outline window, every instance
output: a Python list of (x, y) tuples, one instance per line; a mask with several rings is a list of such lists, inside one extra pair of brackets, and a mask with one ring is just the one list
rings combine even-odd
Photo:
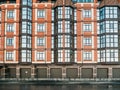
[(65, 50), (65, 62), (70, 62), (70, 58), (71, 60), (70, 55), (70, 50)]
[(6, 31), (9, 32), (13, 32), (14, 30), (14, 24), (7, 24), (6, 30), (7, 29)]
[(43, 52), (37, 52), (37, 60), (45, 60), (45, 53)]
[(65, 33), (70, 33), (70, 21), (65, 21)]
[(52, 10), (52, 20), (54, 20), (54, 10)]
[(44, 46), (45, 44), (45, 39), (43, 38), (37, 38), (37, 45), (40, 46)]
[[(105, 28), (106, 32), (107, 33), (117, 33), (118, 31), (118, 21), (105, 21), (105, 26), (106, 30)], [(102, 29), (102, 28), (101, 27), (101, 29)]]
[(77, 48), (77, 37), (74, 37), (74, 48)]
[(51, 54), (51, 59), (53, 63), (54, 61), (54, 51), (52, 51)]
[(14, 40), (13, 38), (7, 38), (6, 41), (6, 45), (9, 46), (13, 46)]
[(83, 57), (84, 60), (92, 60), (92, 52), (84, 52)]
[(25, 5), (32, 6), (32, 0), (22, 0), (22, 5)]
[(77, 11), (78, 10), (74, 9), (74, 20), (77, 20)]
[(72, 13), (72, 9), (69, 7), (65, 7), (65, 18), (71, 18)]
[(27, 48), (25, 47), (30, 48), (31, 48), (31, 37), (29, 36), (22, 36), (22, 41), (21, 45), (22, 43), (22, 48)]
[(91, 10), (83, 10), (83, 17), (87, 17), (88, 18), (92, 16)]
[(92, 45), (92, 38), (84, 38), (83, 42), (84, 40), (83, 44), (84, 42), (84, 45), (88, 45), (86, 46), (91, 45)]
[(78, 24), (74, 23), (74, 34), (77, 34), (77, 25)]
[(22, 33), (26, 33), (24, 34), (28, 33), (26, 34), (31, 34), (32, 26), (31, 22), (24, 22), (26, 21), (22, 22)]
[(74, 57), (76, 63), (77, 61), (77, 51), (75, 49), (74, 53)]
[(9, 10), (7, 13), (7, 18), (14, 18), (14, 11), (13, 10)]
[[(106, 47), (118, 47), (118, 35), (106, 35)], [(101, 41), (102, 41), (102, 40), (101, 39)]]
[(38, 18), (45, 18), (45, 10), (38, 10), (37, 15)]
[[(54, 48), (54, 37), (52, 37), (52, 42), (51, 43), (52, 45), (51, 45), (52, 47), (51, 48)], [(61, 43), (58, 41), (58, 43)], [(58, 39), (58, 40), (60, 40)]]
[(58, 18), (61, 19), (63, 14), (62, 13), (62, 7), (58, 7)]
[(44, 32), (45, 30), (45, 24), (44, 23), (42, 24), (37, 24), (37, 31), (40, 32)]
[(118, 12), (117, 7), (105, 7), (105, 14), (106, 18), (117, 18), (118, 16)]
[(71, 39), (70, 35), (65, 35), (65, 47), (70, 47), (71, 41), (70, 43)]
[(6, 60), (13, 60), (14, 57), (13, 52), (6, 52)]
[(63, 47), (63, 36), (62, 35), (58, 35), (58, 45), (59, 49), (61, 47)]
[(106, 50), (106, 52), (104, 56), (105, 59), (106, 57), (106, 60), (104, 61), (109, 62), (118, 62), (118, 58), (119, 60), (118, 56), (119, 58), (118, 54), (119, 56), (118, 51), (117, 49), (112, 50), (114, 49), (112, 49), (108, 50), (110, 49)]
[(92, 31), (92, 25), (90, 24), (83, 24), (83, 31)]
[(63, 29), (62, 21), (58, 21), (58, 33), (62, 33), (62, 29), (63, 31), (62, 27)]
[(58, 62), (62, 62), (63, 60), (63, 50), (58, 50)]
[(21, 53), (21, 58), (22, 62), (31, 62), (31, 50), (22, 50)]
[(95, 1), (93, 0), (72, 0), (73, 2), (77, 2), (80, 3), (78, 2), (83, 3), (93, 3)]
[(22, 7), (22, 19), (27, 19), (31, 20), (32, 18), (32, 10), (29, 8), (24, 7), (23, 9)]
[(54, 23), (52, 23), (52, 34), (54, 34)]

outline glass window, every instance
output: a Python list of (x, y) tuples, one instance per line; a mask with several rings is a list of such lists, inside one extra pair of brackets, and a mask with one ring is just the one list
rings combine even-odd
[(72, 0), (73, 2), (82, 3), (93, 3), (95, 1), (93, 0)]
[(63, 11), (62, 8), (63, 7), (58, 7), (58, 18), (61, 19), (63, 14), (62, 15), (63, 12), (61, 11)]
[(86, 46), (91, 45), (92, 45), (92, 38), (84, 38), (83, 42), (84, 40), (83, 44), (84, 42), (84, 45), (88, 45)]
[(83, 10), (83, 17), (89, 18), (93, 15), (92, 14), (91, 10)]
[[(52, 48), (54, 48), (54, 37), (52, 37), (52, 42), (51, 42), (52, 45), (51, 46), (52, 46)], [(60, 43), (58, 38), (58, 43)], [(59, 45), (59, 44), (58, 44)]]
[(22, 0), (22, 5), (32, 6), (32, 0)]
[(77, 37), (74, 37), (74, 48), (77, 48)]
[(37, 52), (37, 60), (45, 60), (45, 53), (43, 52)]
[(21, 43), (22, 41), (21, 45), (22, 43), (22, 48), (27, 48), (25, 47), (30, 48), (31, 48), (31, 37), (29, 36), (22, 36), (22, 40)]
[(45, 39), (43, 38), (37, 38), (37, 46), (44, 46), (45, 44)]
[(74, 34), (77, 34), (77, 23), (74, 23)]
[(31, 62), (31, 50), (22, 50), (21, 53), (21, 62)]
[(76, 63), (77, 61), (77, 51), (75, 49), (74, 53), (74, 57)]
[(63, 47), (63, 36), (62, 35), (58, 35), (58, 47)]
[(40, 32), (44, 32), (45, 30), (45, 24), (43, 23), (39, 24), (37, 24), (37, 31)]
[(54, 61), (54, 51), (52, 51), (51, 54), (51, 59), (53, 63)]
[(70, 29), (71, 31), (70, 26), (70, 21), (65, 21), (65, 33), (70, 33)]
[(84, 52), (83, 55), (83, 59), (86, 60), (92, 60), (92, 52)]
[(72, 13), (72, 9), (69, 7), (65, 7), (65, 18), (69, 18), (67, 19), (71, 18)]
[(70, 55), (70, 50), (65, 50), (65, 62), (70, 62), (70, 58), (71, 60)]
[(32, 10), (29, 8), (26, 7), (22, 8), (22, 19), (27, 19), (31, 20), (32, 18)]
[(70, 35), (65, 35), (65, 47), (70, 47), (71, 41), (70, 43), (71, 40)]
[(24, 34), (28, 33), (26, 34), (31, 34), (32, 26), (31, 22), (24, 22), (26, 21), (22, 22), (22, 33), (26, 33)]
[(7, 24), (6, 28), (7, 30), (5, 31), (10, 32), (14, 32), (14, 24)]
[(58, 21), (58, 33), (62, 33), (63, 28), (62, 21)]
[(118, 16), (117, 11), (118, 13), (117, 8), (118, 7), (105, 7), (105, 14), (106, 18), (117, 18)]
[(58, 62), (62, 62), (63, 60), (63, 50), (58, 50)]
[(112, 50), (106, 50), (106, 54), (105, 52), (106, 56), (105, 54), (103, 58), (105, 58), (105, 61), (108, 62), (118, 62), (118, 50), (114, 49), (115, 50), (111, 49)]
[(14, 40), (13, 38), (7, 38), (6, 41), (6, 45), (9, 46), (13, 46)]
[(52, 23), (52, 34), (54, 34), (54, 23)]
[(106, 47), (118, 47), (118, 35), (106, 35)]
[(54, 20), (54, 10), (52, 10), (52, 20)]
[(92, 25), (90, 24), (83, 24), (83, 31), (92, 31)]
[(37, 17), (40, 18), (45, 18), (45, 10), (38, 10), (37, 13)]
[(74, 20), (77, 20), (77, 11), (78, 10), (74, 9)]
[(6, 60), (13, 60), (14, 58), (13, 52), (6, 52)]
[(15, 10), (9, 10), (7, 13), (7, 18), (14, 18), (14, 14), (15, 16), (14, 11)]

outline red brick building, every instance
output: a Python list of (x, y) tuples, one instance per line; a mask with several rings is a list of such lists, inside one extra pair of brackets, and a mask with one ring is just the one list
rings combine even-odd
[[(103, 7), (104, 0), (1, 0), (0, 3), (0, 77), (17, 78), (49, 78), (47, 77), (56, 78), (70, 78), (68, 77), (75, 78), (91, 78), (95, 77), (106, 78), (110, 78), (114, 76), (114, 72), (119, 71), (118, 65), (114, 65), (110, 66), (109, 64), (105, 65), (101, 65), (99, 60), (98, 39), (98, 35), (99, 25), (98, 21), (99, 15), (99, 9), (97, 8)], [(113, 75), (111, 74), (113, 69)], [(105, 74), (101, 74), (102, 71)], [(112, 1), (114, 2), (114, 0), (110, 0)], [(108, 1), (109, 3), (109, 0), (105, 0)]]

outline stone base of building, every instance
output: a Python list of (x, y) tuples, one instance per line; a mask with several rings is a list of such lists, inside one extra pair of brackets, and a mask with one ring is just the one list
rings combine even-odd
[(79, 64), (63, 65), (48, 64), (42, 65), (43, 64), (39, 65), (19, 65), (21, 64), (17, 65), (12, 65), (8, 64), (10, 65), (1, 65), (0, 68), (0, 77), (3, 78), (120, 78), (120, 65), (108, 65), (92, 64)]

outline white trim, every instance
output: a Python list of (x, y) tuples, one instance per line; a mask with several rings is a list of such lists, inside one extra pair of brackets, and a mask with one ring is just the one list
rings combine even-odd
[[(47, 61), (47, 50), (45, 50), (45, 64)], [(45, 48), (47, 48), (47, 37), (44, 37), (45, 39), (44, 38), (45, 42)]]
[(37, 47), (37, 37), (35, 35), (35, 50)]
[[(5, 12), (5, 21), (7, 21), (7, 12), (8, 12), (6, 8)], [(4, 6), (6, 7), (6, 5)]]
[(6, 36), (7, 28), (7, 23), (5, 23), (5, 34)]
[(34, 60), (35, 58), (35, 63), (37, 61), (36, 56), (37, 58), (37, 51), (35, 50), (34, 52), (35, 56)]
[(4, 61), (6, 64), (6, 49), (4, 52)]
[(92, 35), (92, 48), (94, 48), (94, 37)]
[(14, 50), (16, 47), (16, 37), (12, 37), (15, 39), (13, 39), (14, 43), (13, 46), (14, 44)]
[(92, 25), (91, 29), (92, 27), (92, 34), (94, 34), (94, 23), (93, 21), (91, 27)]
[(13, 60), (15, 63), (16, 59), (16, 51), (14, 49), (13, 55), (14, 59)]
[[(38, 23), (35, 22), (35, 36), (37, 33), (37, 27)], [(36, 18), (36, 17), (35, 16), (35, 18)]]
[(94, 64), (94, 50), (92, 50), (92, 61)]
[(37, 20), (37, 13), (38, 9), (35, 9), (35, 20)]
[[(48, 25), (45, 21), (44, 26), (45, 24), (45, 32), (44, 30), (45, 34), (47, 34), (48, 26), (46, 25)], [(51, 24), (51, 26), (52, 26), (52, 25)]]
[(5, 40), (4, 45), (6, 49), (6, 38), (5, 36)]
[(15, 36), (16, 34), (17, 28), (16, 27), (16, 23), (14, 23), (13, 25), (14, 31)]
[[(45, 4), (45, 10), (44, 8), (45, 12), (45, 19), (47, 22), (47, 12), (48, 12), (47, 8), (47, 4)], [(52, 18), (52, 17), (51, 16), (51, 18)]]
[(17, 12), (16, 14), (16, 9), (14, 9), (14, 19), (16, 22), (16, 18)]
[(91, 12), (92, 16), (91, 14), (92, 20), (94, 20), (94, 10), (95, 9), (91, 8)]

